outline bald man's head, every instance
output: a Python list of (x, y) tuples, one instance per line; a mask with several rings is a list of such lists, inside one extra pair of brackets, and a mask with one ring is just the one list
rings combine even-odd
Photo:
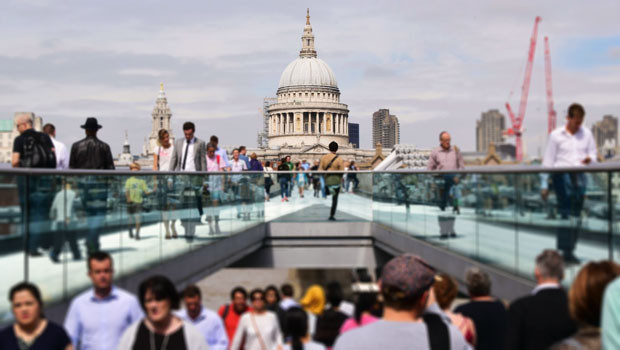
[(17, 129), (20, 134), (27, 130), (32, 128), (33, 124), (33, 120), (31, 115), (28, 113), (21, 113), (16, 116), (15, 120)]

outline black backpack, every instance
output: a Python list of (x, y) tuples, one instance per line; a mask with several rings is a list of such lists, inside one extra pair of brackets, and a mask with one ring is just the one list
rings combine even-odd
[(23, 153), (20, 158), (20, 166), (27, 168), (56, 168), (57, 164), (55, 154), (53, 150), (50, 146), (46, 135), (42, 133), (36, 132), (25, 137), (23, 144)]

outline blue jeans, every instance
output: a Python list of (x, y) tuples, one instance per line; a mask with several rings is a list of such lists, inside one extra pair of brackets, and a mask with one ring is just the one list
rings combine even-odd
[(454, 180), (455, 175), (449, 174), (445, 174), (447, 175), (443, 175), (443, 192), (441, 197), (440, 200), (439, 206), (442, 211), (444, 210), (448, 203), (449, 197), (450, 188), (452, 187)]
[(569, 228), (558, 228), (556, 233), (557, 243), (557, 249), (563, 252), (565, 256), (572, 255), (576, 245), (581, 224), (580, 216), (584, 204), (586, 184), (586, 177), (584, 173), (556, 173), (552, 175), (552, 179), (557, 201), (558, 211), (562, 218), (566, 219), (572, 216), (578, 219), (575, 225)]
[(96, 252), (100, 250), (99, 236), (100, 236), (101, 229), (105, 221), (106, 212), (106, 208), (94, 209), (87, 210), (87, 219), (88, 229), (86, 238), (86, 242), (87, 252), (90, 253)]
[(326, 188), (325, 181), (323, 176), (320, 176), (320, 183), (322, 195), (323, 198), (326, 198), (327, 194), (326, 193)]
[(290, 192), (289, 179), (287, 178), (280, 178), (279, 180), (281, 196), (282, 198), (289, 197), (290, 197)]

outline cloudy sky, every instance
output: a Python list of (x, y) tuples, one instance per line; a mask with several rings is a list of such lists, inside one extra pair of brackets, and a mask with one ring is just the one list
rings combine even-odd
[(544, 84), (543, 36), (550, 36), (556, 109), (561, 123), (567, 107), (573, 100), (583, 103), (587, 112), (587, 124), (607, 114), (620, 115), (620, 4), (617, 0), (577, 1), (369, 1), (365, 0), (327, 1), (164, 1), (4, 0), (0, 2), (0, 116), (10, 119), (15, 111), (33, 111), (58, 127), (58, 138), (69, 144), (82, 136), (81, 125), (86, 116), (97, 116), (104, 127), (99, 136), (110, 143), (115, 154), (119, 152), (127, 129), (134, 154), (139, 152), (151, 129), (151, 113), (160, 84), (164, 81), (173, 117), (173, 131), (180, 136), (182, 121), (195, 121), (199, 138), (217, 134), (223, 144), (255, 146), (261, 119), (258, 110), (264, 97), (275, 96), (280, 75), (288, 63), (298, 57), (307, 6), (310, 10), (318, 55), (332, 67), (341, 91), (341, 101), (349, 105), (351, 122), (360, 122), (361, 146), (371, 147), (371, 115), (377, 108), (388, 108), (401, 122), (401, 142), (422, 147), (435, 146), (439, 130), (452, 130), (454, 142), (467, 151), (475, 148), (475, 122), (483, 110), (498, 109), (505, 114), (504, 102), (509, 101), (517, 109), (529, 41), (536, 15), (542, 17), (525, 125), (527, 153), (537, 155), (546, 135), (546, 104)]

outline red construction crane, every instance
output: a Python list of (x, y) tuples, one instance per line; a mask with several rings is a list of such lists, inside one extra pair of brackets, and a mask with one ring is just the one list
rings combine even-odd
[(549, 42), (548, 37), (545, 36), (544, 40), (545, 48), (545, 74), (546, 90), (547, 100), (548, 122), (548, 133), (550, 134), (556, 127), (556, 113), (553, 106), (554, 105), (552, 87), (551, 62), (550, 55)]
[(538, 26), (541, 19), (538, 15), (535, 20), (534, 29), (530, 40), (530, 44), (524, 80), (521, 93), (521, 99), (517, 116), (515, 116), (508, 102), (505, 104), (511, 121), (513, 127), (506, 131), (508, 135), (515, 135), (516, 139), (516, 160), (520, 162), (523, 160), (522, 126), (526, 109), (532, 71), (537, 39)]

